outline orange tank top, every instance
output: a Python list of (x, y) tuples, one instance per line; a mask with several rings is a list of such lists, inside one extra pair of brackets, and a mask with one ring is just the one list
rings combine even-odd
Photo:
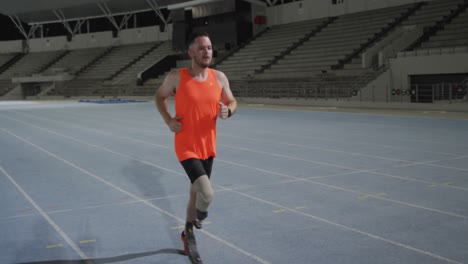
[(215, 73), (213, 69), (208, 69), (208, 76), (206, 80), (202, 81), (195, 80), (189, 73), (187, 68), (180, 69), (180, 83), (176, 91), (175, 98), (175, 105), (176, 115), (182, 118), (178, 121), (182, 124), (182, 128), (175, 136), (175, 151), (179, 161), (182, 161), (190, 158), (205, 159), (216, 156), (216, 122), (219, 109), (219, 103), (221, 99), (222, 90), (218, 83)]

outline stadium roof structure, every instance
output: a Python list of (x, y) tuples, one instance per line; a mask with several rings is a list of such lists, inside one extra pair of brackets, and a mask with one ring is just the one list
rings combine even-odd
[[(171, 21), (170, 13), (165, 15), (161, 12), (161, 8), (170, 10), (191, 8), (200, 5), (221, 1), (223, 0), (78, 0), (16, 0), (12, 1), (0, 1), (0, 13), (9, 16), (17, 28), (23, 35), (27, 39), (33, 36), (36, 30), (43, 30), (43, 24), (62, 23), (71, 35), (76, 34), (83, 23), (87, 22), (91, 19), (98, 18), (107, 17), (114, 26), (116, 30), (120, 30), (124, 27), (134, 14), (153, 10), (162, 22), (166, 25)], [(264, 6), (270, 6), (284, 0), (243, 0), (245, 1)], [(124, 18), (117, 22), (115, 16), (121, 16)], [(24, 27), (23, 22), (30, 26), (29, 30)], [(73, 26), (69, 22), (76, 21)]]
[[(162, 9), (165, 8), (170, 9), (187, 8), (207, 3), (221, 1), (219, 0), (78, 0), (16, 0), (12, 1), (0, 1), (0, 13), (10, 16), (14, 16), (23, 22), (31, 25), (35, 24), (56, 23), (65, 20), (69, 21), (87, 19), (93, 18), (128, 14)], [(279, 0), (266, 0), (262, 1), (256, 0), (249, 0), (249, 2), (265, 5), (272, 5)]]
[(22, 22), (30, 24), (53, 23), (60, 22), (64, 20), (70, 21), (75, 20), (87, 19), (112, 15), (121, 15), (152, 10), (165, 8), (183, 3), (197, 2), (201, 3), (212, 2), (208, 0), (199, 1), (173, 0), (91, 0), (16, 0), (14, 1), (0, 1), (0, 12), (9, 16), (15, 16)]

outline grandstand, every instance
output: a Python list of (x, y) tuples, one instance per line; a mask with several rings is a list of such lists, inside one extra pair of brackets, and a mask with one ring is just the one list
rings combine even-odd
[[(467, 0), (435, 0), (431, 1), (408, 1), (395, 5), (383, 4), (379, 7), (359, 6), (339, 2), (322, 9), (323, 13), (313, 15), (314, 1), (300, 1), (302, 9), (294, 10), (295, 2), (259, 1), (248, 11), (252, 13), (259, 8), (268, 23), (250, 23), (253, 34), (245, 36), (234, 45), (216, 45), (218, 55), (213, 66), (226, 73), (230, 80), (233, 92), (240, 98), (258, 99), (262, 98), (327, 99), (331, 98), (348, 101), (365, 98), (373, 100), (415, 102), (410, 75), (439, 74), (458, 76), (449, 82), (458, 82), (457, 95), (447, 99), (465, 99), (468, 71), (462, 62), (451, 66), (453, 72), (437, 72), (442, 66), (421, 72), (410, 69), (395, 78), (392, 62), (413, 57), (413, 61), (431, 59), (429, 55), (458, 58), (466, 56), (468, 19)], [(132, 29), (130, 15), (123, 17), (119, 26), (114, 18), (114, 29), (103, 33), (81, 33), (72, 31), (72, 37), (59, 37), (29, 36), (19, 41), (14, 52), (10, 46), (0, 53), (0, 95), (3, 99), (24, 98), (24, 91), (34, 83), (35, 90), (26, 93), (34, 98), (51, 98), (141, 96), (151, 97), (167, 72), (177, 65), (184, 65), (183, 54), (176, 46), (180, 35), (177, 18), (171, 25), (160, 10), (169, 11), (170, 3), (165, 7), (152, 6), (152, 11), (158, 14), (161, 23), (143, 29), (134, 24)], [(44, 12), (32, 11), (27, 15), (20, 13), (9, 13), (10, 19), (31, 19), (31, 13), (35, 14), (38, 20), (24, 21), (38, 23)], [(211, 29), (223, 40), (221, 28), (226, 27), (216, 13), (213, 20), (215, 24)], [(85, 21), (89, 7), (89, 3), (86, 8), (70, 7)], [(114, 9), (124, 8), (118, 0), (114, 0)], [(127, 14), (142, 12), (140, 6)], [(184, 1), (174, 1), (173, 5), (183, 5)], [(373, 95), (369, 96), (370, 86)], [(294, 17), (291, 12), (299, 15)], [(279, 15), (281, 10), (285, 15)]]
[[(0, 218), (0, 264), (123, 263), (198, 263), (192, 255), (194, 233), (204, 263), (289, 264), (321, 264), (468, 263), (468, 0), (70, 0), (0, 0), (0, 192), (2, 199)], [(212, 181), (188, 179), (191, 169), (173, 153), (180, 154), (180, 144), (193, 146), (193, 153), (213, 155), (202, 146), (216, 142), (216, 161)], [(190, 59), (185, 46), (193, 31), (207, 31), (213, 44), (212, 68), (226, 73), (235, 101), (224, 83), (221, 92), (212, 73), (204, 70), (198, 58), (206, 60), (206, 38), (199, 38), (189, 51), (205, 55)], [(206, 210), (191, 210), (194, 198), (212, 184), (216, 199), (207, 219), (201, 219)], [(189, 68), (178, 90), (172, 74), (157, 97), (155, 93), (172, 69)], [(214, 160), (211, 156), (203, 162), (204, 170)]]
[[(466, 26), (468, 22), (468, 13), (465, 9), (465, 11), (460, 13), (458, 16), (453, 18), (450, 22), (445, 25), (437, 32), (429, 38), (429, 40), (421, 44), (421, 48), (425, 49), (436, 48), (456, 47), (459, 46), (464, 47), (468, 46), (468, 29)], [(452, 12), (456, 10), (456, 6), (452, 4), (449, 7)], [(457, 4), (460, 4), (464, 1), (456, 1)]]

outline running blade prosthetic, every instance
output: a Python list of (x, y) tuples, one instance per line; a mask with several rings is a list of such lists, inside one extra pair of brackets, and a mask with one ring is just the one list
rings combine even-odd
[(198, 252), (196, 241), (192, 228), (188, 229), (185, 233), (184, 230), (181, 234), (181, 238), (184, 244), (184, 252), (189, 258), (192, 264), (201, 264), (203, 263), (200, 256)]

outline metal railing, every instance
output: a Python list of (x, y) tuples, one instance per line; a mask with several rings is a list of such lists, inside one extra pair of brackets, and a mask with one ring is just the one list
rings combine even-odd
[(339, 84), (333, 85), (326, 85), (322, 83), (297, 82), (291, 83), (286, 83), (282, 84), (281, 82), (272, 84), (267, 82), (263, 83), (255, 83), (246, 82), (242, 83), (236, 83), (231, 86), (233, 93), (238, 97), (261, 98), (284, 99), (322, 99), (349, 100), (353, 93), (352, 89), (350, 87), (346, 87)]
[(408, 88), (401, 89), (397, 88), (392, 88), (388, 86), (371, 86), (366, 89), (358, 90), (345, 83), (337, 83), (317, 82), (311, 83), (306, 81), (298, 82), (253, 82), (246, 81), (232, 83), (231, 88), (236, 97), (260, 98), (281, 99), (325, 100), (348, 101), (376, 102), (393, 103), (397, 102), (406, 103), (429, 103), (444, 102), (451, 103), (463, 101), (468, 101), (467, 96), (467, 85), (462, 83), (418, 84), (412, 85)]
[(446, 102), (451, 103), (459, 101), (467, 100), (466, 96), (467, 90), (466, 84), (460, 83), (439, 83), (435, 84), (419, 84), (411, 85), (410, 94), (411, 92), (411, 102), (421, 103), (425, 103)]

